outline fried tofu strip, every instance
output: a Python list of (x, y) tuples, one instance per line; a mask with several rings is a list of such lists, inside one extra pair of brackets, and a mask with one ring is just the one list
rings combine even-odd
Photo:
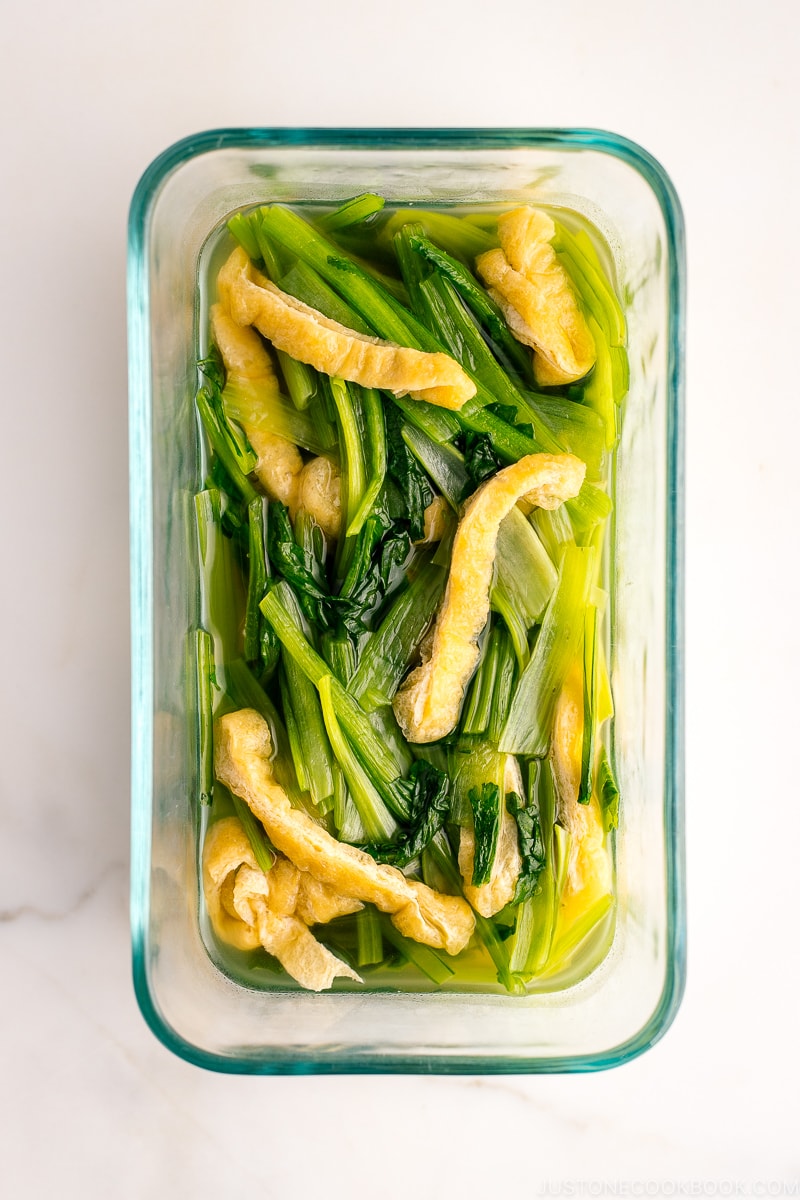
[[(463, 826), (460, 832), (458, 863), (464, 883), (464, 894), (474, 909), (484, 917), (492, 917), (513, 900), (522, 864), (519, 848), (516, 823), (504, 804), (494, 863), (490, 879), (484, 884), (474, 887), (471, 882), (474, 863), (475, 842), (474, 829), (470, 826)], [(510, 754), (506, 760), (504, 786), (506, 791), (522, 792), (522, 782), (518, 764)]]
[(420, 883), (410, 881), (396, 868), (377, 864), (371, 856), (332, 837), (306, 814), (291, 807), (288, 797), (272, 776), (270, 727), (257, 712), (247, 709), (221, 716), (215, 724), (215, 768), (217, 777), (246, 802), (263, 825), (273, 845), (298, 868), (333, 888), (340, 895), (371, 903), (391, 916), (392, 922), (401, 933), (420, 942), (456, 955), (467, 946), (474, 928), (474, 918), (468, 904), (462, 898), (441, 894)]
[[(240, 326), (230, 316), (222, 303), (212, 305), (210, 312), (212, 335), (220, 351), (229, 379), (240, 386), (263, 389), (269, 393), (277, 393), (279, 386), (269, 354), (257, 332), (253, 328)], [(304, 468), (303, 460), (296, 446), (285, 438), (246, 422), (243, 427), (248, 440), (257, 456), (255, 473), (269, 498), (291, 507), (296, 506), (301, 474)]]
[(448, 582), (429, 644), (423, 649), (423, 663), (409, 675), (397, 693), (392, 706), (406, 740), (416, 743), (433, 742), (451, 733), (457, 722), (465, 690), (480, 655), (476, 642), (488, 618), (497, 539), (500, 524), (520, 499), (539, 507), (551, 509), (578, 494), (585, 474), (585, 464), (572, 455), (537, 454), (525, 457), (491, 477), (468, 499), (454, 538)]
[[(320, 455), (305, 464), (296, 445), (259, 425), (245, 422), (244, 427), (247, 438), (258, 458), (255, 473), (269, 498), (285, 504), (290, 510), (292, 521), (301, 506), (311, 513), (327, 537), (335, 540), (339, 536), (341, 524), (340, 473), (338, 465), (328, 456)], [(260, 336), (253, 327), (237, 325), (221, 304), (212, 305), (210, 313), (213, 337), (219, 349), (230, 380), (240, 386), (263, 388), (270, 392), (277, 392), (279, 387), (270, 356)]]
[(475, 842), (474, 831), (469, 825), (461, 829), (458, 859), (459, 869), (465, 882), (464, 894), (475, 910), (485, 917), (492, 917), (512, 900), (521, 866), (515, 821), (504, 805), (496, 854), (491, 877), (488, 882), (476, 887), (471, 883), (474, 860)]
[(458, 409), (476, 393), (476, 387), (456, 360), (443, 352), (429, 353), (367, 336), (343, 326), (279, 289), (256, 270), (243, 249), (238, 247), (218, 273), (219, 295), (235, 322), (243, 326), (253, 325), (280, 350), (326, 374), (392, 392), (397, 396), (408, 395), (446, 408)]
[(307, 873), (299, 871), (285, 858), (278, 856), (268, 875), (258, 867), (245, 831), (237, 817), (229, 817), (212, 825), (206, 837), (203, 855), (203, 885), (207, 908), (213, 928), (222, 941), (247, 951), (261, 945), (280, 962), (291, 976), (305, 988), (315, 991), (327, 989), (338, 976), (362, 982), (358, 974), (314, 938), (308, 927), (361, 909), (360, 902), (342, 896)]
[(302, 508), (311, 513), (325, 535), (331, 539), (337, 539), (341, 531), (342, 514), (341, 507), (341, 473), (338, 464), (327, 456), (321, 455), (310, 460), (303, 469), (299, 479), (299, 484), (294, 504), (290, 506), (290, 514), (293, 521), (298, 510)]
[(498, 221), (498, 232), (502, 249), (491, 250), (477, 258), (476, 267), (505, 316), (510, 329), (517, 339), (533, 348), (534, 373), (538, 383), (547, 386), (570, 382), (582, 378), (596, 361), (594, 341), (577, 303), (571, 284), (550, 243), (555, 235), (555, 226), (548, 215), (526, 205), (505, 214)]
[(588, 804), (578, 804), (580, 783), (583, 729), (583, 688), (580, 668), (576, 665), (569, 673), (556, 703), (550, 756), (552, 764), (557, 798), (557, 820), (571, 835), (570, 849), (563, 902), (568, 909), (575, 897), (580, 896), (579, 911), (585, 911), (600, 898), (612, 891), (611, 861), (604, 843), (604, 832), (600, 807), (597, 797), (593, 795)]

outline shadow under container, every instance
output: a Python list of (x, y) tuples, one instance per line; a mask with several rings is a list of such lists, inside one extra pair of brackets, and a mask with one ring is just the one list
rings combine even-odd
[[(141, 1010), (156, 1036), (178, 1055), (206, 1068), (231, 1072), (545, 1072), (599, 1069), (625, 1062), (651, 1045), (667, 1029), (680, 1003), (685, 967), (684, 930), (682, 679), (682, 392), (684, 261), (682, 216), (672, 185), (660, 166), (642, 149), (620, 137), (592, 130), (253, 130), (212, 131), (180, 142), (151, 164), (136, 190), (130, 214), (129, 311), (132, 606), (132, 926), (134, 983)], [(590, 220), (607, 242), (627, 318), (630, 382), (617, 458), (611, 615), (611, 675), (615, 704), (614, 752), (622, 801), (616, 843), (617, 924), (609, 955), (583, 982), (559, 991), (524, 996), (383, 992), (320, 994), (247, 988), (218, 970), (201, 937), (197, 817), (198, 746), (186, 633), (198, 622), (199, 584), (192, 496), (197, 487), (196, 358), (203, 251), (235, 210), (260, 203), (335, 203), (372, 189), (392, 203), (452, 206), (526, 203), (567, 208)]]

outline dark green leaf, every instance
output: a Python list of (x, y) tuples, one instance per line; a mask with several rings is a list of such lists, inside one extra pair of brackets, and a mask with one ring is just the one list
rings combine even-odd
[(226, 376), (221, 354), (216, 346), (212, 345), (207, 357), (198, 362), (198, 368), (212, 386), (221, 392), (224, 387)]
[(515, 425), (517, 417), (517, 408), (513, 405), (496, 402), (486, 406), (488, 410), (492, 412), (502, 420), (511, 425)]
[(491, 440), (486, 434), (467, 431), (463, 434), (464, 464), (467, 472), (473, 484), (477, 485), (497, 471), (500, 465), (500, 461), (493, 450)]
[(260, 658), (262, 629), (268, 626), (259, 609), (259, 605), (265, 591), (267, 578), (265, 536), (266, 514), (265, 515), (266, 501), (258, 497), (248, 505), (248, 571), (247, 594), (244, 627), (244, 657), (251, 663)]
[(385, 409), (387, 442), (387, 474), (399, 493), (402, 511), (397, 515), (408, 522), (408, 530), (412, 540), (421, 540), (424, 536), (424, 512), (434, 497), (426, 475), (404, 441), (402, 435), (403, 417), (394, 404), (387, 404)]
[(241, 532), (247, 533), (248, 506), (237, 498), (238, 494), (236, 486), (231, 479), (221, 459), (215, 456), (212, 461), (209, 475), (211, 484), (220, 491), (221, 501), (221, 527), (227, 537), (235, 538)]
[(524, 800), (515, 792), (508, 792), (506, 796), (506, 805), (509, 812), (516, 820), (518, 835), (518, 842), (521, 859), (521, 867), (513, 900), (514, 905), (532, 897), (538, 890), (538, 879), (545, 865), (546, 856), (537, 813), (530, 807), (526, 806)]
[(496, 783), (484, 783), (480, 788), (476, 787), (469, 789), (468, 796), (473, 815), (475, 839), (474, 859), (471, 882), (473, 886), (480, 886), (490, 881), (495, 859), (501, 822), (501, 802), (500, 791)]
[(367, 628), (368, 619), (379, 605), (393, 580), (394, 571), (406, 561), (410, 547), (409, 535), (404, 529), (392, 530), (389, 521), (382, 512), (375, 512), (367, 519), (357, 537), (355, 548), (348, 572), (338, 598), (342, 603), (339, 611), (342, 626), (353, 635), (357, 635)]
[(486, 405), (487, 410), (491, 412), (510, 425), (514, 427), (517, 432), (526, 437), (533, 439), (534, 435), (534, 431), (533, 424), (529, 422), (518, 422), (518, 410), (514, 405), (497, 402)]
[(333, 628), (332, 610), (334, 603), (318, 561), (311, 551), (296, 543), (286, 506), (277, 501), (269, 504), (267, 543), (270, 562), (273, 568), (291, 584), (295, 591), (303, 613), (310, 622), (322, 630)]
[(390, 844), (372, 844), (362, 847), (378, 861), (402, 868), (419, 856), (443, 826), (450, 807), (449, 782), (447, 775), (426, 761), (418, 760), (411, 766), (407, 779), (400, 784), (407, 797), (409, 812), (408, 823), (399, 840)]

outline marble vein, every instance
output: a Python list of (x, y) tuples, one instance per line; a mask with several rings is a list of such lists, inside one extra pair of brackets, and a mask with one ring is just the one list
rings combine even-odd
[(0, 924), (10, 924), (24, 917), (29, 917), (46, 922), (54, 922), (63, 920), (75, 914), (92, 899), (108, 878), (119, 871), (127, 869), (127, 864), (121, 861), (114, 861), (105, 867), (102, 872), (77, 895), (69, 906), (63, 909), (51, 910), (43, 909), (34, 904), (25, 903), (13, 908), (0, 909)]

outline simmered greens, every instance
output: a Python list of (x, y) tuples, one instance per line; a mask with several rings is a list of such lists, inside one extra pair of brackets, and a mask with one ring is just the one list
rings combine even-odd
[(201, 605), (195, 647), (204, 892), (218, 948), (274, 986), (356, 987), (545, 989), (579, 978), (596, 964), (611, 934), (614, 837), (621, 799), (614, 775), (605, 580), (610, 574), (613, 462), (627, 382), (624, 320), (596, 233), (574, 214), (530, 208), (434, 211), (397, 207), (369, 192), (338, 205), (300, 210), (274, 203), (234, 214), (218, 241), (198, 370), (201, 479), (196, 498)]

